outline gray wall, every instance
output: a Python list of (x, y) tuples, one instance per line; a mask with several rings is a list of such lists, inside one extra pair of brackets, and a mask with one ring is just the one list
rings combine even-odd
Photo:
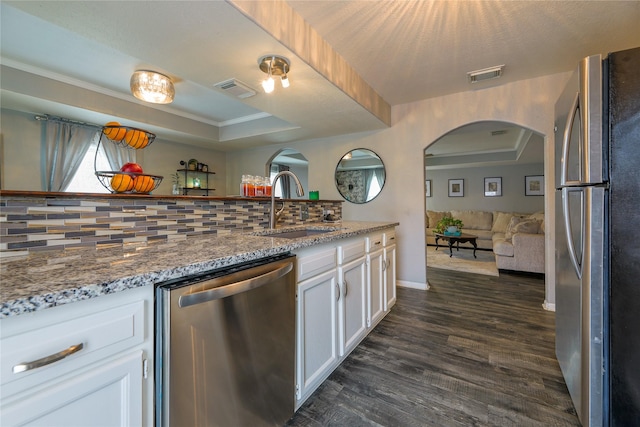
[[(468, 168), (437, 170), (426, 169), (426, 179), (432, 180), (432, 197), (426, 197), (426, 209), (438, 211), (463, 210), (497, 211), (531, 213), (544, 210), (544, 196), (525, 196), (525, 175), (544, 175), (544, 164), (527, 164), (525, 165), (499, 166), (476, 168)], [(502, 197), (484, 197), (484, 177), (502, 177)], [(464, 179), (464, 197), (448, 197), (448, 179)]]

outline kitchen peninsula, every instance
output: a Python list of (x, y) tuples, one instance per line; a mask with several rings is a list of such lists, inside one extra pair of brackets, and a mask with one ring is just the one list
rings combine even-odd
[[(331, 339), (340, 340), (340, 352), (332, 341), (326, 342), (330, 363), (323, 363), (324, 351), (306, 351), (304, 330), (297, 330), (296, 366), (307, 366), (296, 373), (296, 403), (298, 407), (386, 314), (395, 300), (395, 227), (399, 223), (345, 221), (325, 224), (321, 220), (325, 208), (340, 211), (340, 201), (286, 200), (284, 223), (275, 230), (267, 229), (269, 201), (257, 199), (171, 196), (54, 195), (45, 193), (20, 194), (3, 190), (1, 203), (2, 252), (2, 282), (0, 322), (2, 347), (0, 401), (3, 425), (19, 425), (36, 420), (57, 423), (73, 418), (88, 423), (99, 418), (119, 425), (124, 419), (131, 425), (154, 425), (154, 372), (161, 364), (154, 349), (155, 285), (173, 279), (291, 252), (298, 255), (296, 324), (317, 335), (325, 327)], [(318, 325), (318, 315), (304, 311), (308, 305), (327, 308), (326, 312), (338, 317)], [(272, 235), (292, 230), (304, 236), (277, 237)], [(301, 210), (309, 211), (309, 220), (302, 220)], [(320, 297), (323, 289), (331, 292), (328, 298)], [(314, 334), (308, 341), (319, 342)]]
[[(256, 232), (237, 232), (219, 236), (205, 235), (189, 237), (185, 240), (145, 243), (130, 243), (90, 249), (84, 248), (55, 251), (35, 252), (25, 256), (2, 258), (2, 285), (0, 318), (8, 317), (109, 294), (132, 288), (154, 284), (171, 279), (291, 251), (302, 248), (369, 233), (398, 225), (394, 223), (361, 222), (345, 221), (334, 226), (321, 223), (310, 223), (306, 227), (318, 229), (336, 229), (327, 233), (295, 239), (269, 238)], [(300, 227), (283, 227), (277, 231), (296, 229)]]

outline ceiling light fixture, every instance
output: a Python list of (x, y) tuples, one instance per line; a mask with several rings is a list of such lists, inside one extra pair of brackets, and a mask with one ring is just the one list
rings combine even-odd
[(258, 59), (259, 68), (269, 76), (261, 83), (266, 94), (273, 92), (275, 84), (273, 76), (280, 77), (281, 83), (283, 88), (289, 87), (290, 83), (288, 77), (288, 73), (290, 70), (290, 62), (287, 58), (275, 55), (267, 55)]
[(487, 80), (501, 77), (504, 69), (505, 65), (501, 65), (469, 72), (467, 74), (468, 79), (469, 83), (476, 83)]
[(166, 104), (170, 103), (174, 100), (175, 90), (172, 82), (170, 78), (162, 74), (153, 71), (145, 70), (138, 70), (133, 73), (130, 82), (131, 93), (137, 98), (143, 101), (160, 104)]

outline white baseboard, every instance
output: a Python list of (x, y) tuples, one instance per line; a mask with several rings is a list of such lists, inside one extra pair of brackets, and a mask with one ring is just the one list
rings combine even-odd
[(542, 306), (545, 310), (555, 312), (555, 303), (550, 303), (545, 300), (545, 301), (542, 305)]
[(429, 288), (429, 284), (427, 283), (412, 282), (408, 281), (397, 280), (396, 283), (397, 286), (402, 287), (415, 289), (424, 290), (428, 290)]

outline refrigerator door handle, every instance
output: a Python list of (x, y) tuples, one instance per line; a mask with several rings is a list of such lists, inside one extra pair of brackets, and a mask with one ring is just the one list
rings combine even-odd
[(577, 110), (579, 106), (579, 94), (577, 91), (575, 98), (569, 111), (568, 119), (567, 119), (563, 135), (562, 152), (560, 185), (563, 186), (567, 184), (569, 161), (569, 145), (571, 134), (574, 124)]
[[(567, 246), (571, 262), (578, 278), (582, 279), (582, 274), (581, 261), (579, 264), (577, 257), (571, 231), (572, 229), (571, 222), (569, 216), (569, 194), (570, 188), (564, 187), (566, 188), (562, 188), (562, 204), (563, 214), (565, 233), (567, 241)], [(580, 218), (584, 218), (584, 201), (582, 200), (580, 204)], [(583, 191), (581, 188), (577, 191)]]

